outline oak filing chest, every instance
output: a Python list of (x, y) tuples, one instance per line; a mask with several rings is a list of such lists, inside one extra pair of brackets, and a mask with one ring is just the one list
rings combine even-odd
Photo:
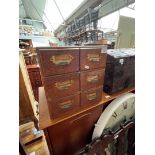
[(84, 47), (67, 47), (41, 48), (37, 48), (37, 50), (44, 88), (51, 117), (52, 118), (56, 118), (71, 111), (80, 109), (81, 106), (90, 106), (97, 103), (101, 100), (103, 87), (104, 75), (107, 54), (106, 53), (106, 46)]

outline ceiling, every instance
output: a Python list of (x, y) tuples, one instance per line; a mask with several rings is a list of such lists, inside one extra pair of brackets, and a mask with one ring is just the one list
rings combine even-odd
[[(35, 20), (44, 21), (44, 23), (48, 29), (60, 33), (65, 27), (66, 26), (62, 24), (65, 23), (69, 23), (75, 20), (75, 19), (88, 11), (88, 8), (93, 8), (99, 5), (100, 7), (99, 11), (100, 18), (121, 8), (130, 4), (134, 2), (134, 0), (19, 0), (19, 18), (24, 19), (31, 19)], [(60, 13), (55, 3), (56, 2), (60, 10)], [(105, 24), (103, 25), (107, 27)], [(109, 20), (108, 23), (110, 23)], [(103, 4), (101, 5), (98, 4)], [(104, 23), (106, 22), (101, 22)]]
[(24, 19), (26, 18), (31, 19), (42, 21), (43, 19), (43, 13), (45, 8), (46, 2), (46, 0), (19, 0), (19, 18)]

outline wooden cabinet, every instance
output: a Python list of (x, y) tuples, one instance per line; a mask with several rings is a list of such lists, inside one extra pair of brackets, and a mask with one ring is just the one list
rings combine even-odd
[[(90, 109), (86, 109), (82, 112), (80, 111), (87, 107), (92, 107), (100, 102), (102, 98), (103, 83), (104, 75), (104, 69), (106, 62), (106, 46), (103, 47), (69, 47), (47, 48), (37, 48), (37, 50), (41, 72), (44, 88), (44, 95), (42, 94), (38, 97), (42, 100), (39, 100), (40, 104), (44, 102), (48, 103), (48, 108), (44, 110), (43, 115), (46, 115), (47, 111), (49, 119), (44, 119), (44, 123), (49, 123), (56, 122), (46, 128), (46, 132), (49, 140), (50, 138), (50, 147), (53, 147), (51, 152), (55, 155), (69, 155), (75, 152), (85, 145), (90, 142), (93, 129), (95, 123), (101, 114), (102, 113), (103, 105), (100, 105)], [(42, 119), (42, 116), (39, 117)]]
[(89, 110), (76, 116), (66, 120), (60, 123), (54, 125), (48, 128), (48, 132), (49, 136), (50, 137), (54, 155), (69, 155), (75, 153), (75, 151), (76, 151), (83, 147), (88, 143), (90, 143), (93, 130), (95, 122), (97, 121), (102, 112), (103, 107), (102, 105), (100, 106), (95, 108), (91, 110)]

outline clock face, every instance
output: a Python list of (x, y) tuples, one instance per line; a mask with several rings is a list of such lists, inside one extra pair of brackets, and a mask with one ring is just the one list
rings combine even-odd
[(105, 132), (109, 129), (111, 129), (113, 131), (117, 130), (120, 126), (120, 124), (121, 124), (132, 119), (133, 120), (134, 120), (135, 114), (135, 94), (131, 93), (130, 93), (123, 95), (117, 98), (111, 102), (103, 112), (100, 117), (97, 123), (96, 125), (95, 123), (95, 127), (92, 138), (93, 139), (101, 136), (103, 132)]

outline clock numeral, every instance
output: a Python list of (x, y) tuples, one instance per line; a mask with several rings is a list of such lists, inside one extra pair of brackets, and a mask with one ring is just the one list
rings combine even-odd
[(127, 102), (126, 102), (124, 103), (123, 104), (124, 110), (127, 109)]
[(115, 111), (112, 116), (115, 118), (117, 117), (117, 113)]

